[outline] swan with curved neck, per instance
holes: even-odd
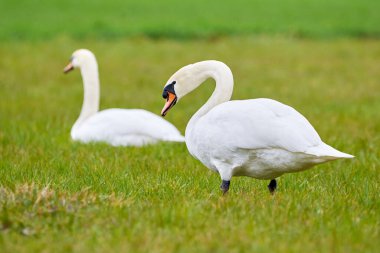
[[[140,146],[155,143],[158,141],[166,141],[183,142],[184,138],[174,126],[153,113],[140,109],[110,109],[99,111],[100,84],[99,80],[98,65],[95,57],[93,53],[86,49],[79,49],[73,53],[69,64],[65,67],[64,72],[67,73],[76,68],[80,69],[83,81],[84,93],[84,97],[81,111],[79,116],[71,130],[71,135],[72,139],[86,143],[89,142],[105,142],[115,146]]]
[[[229,67],[220,61],[203,61],[193,64],[187,65],[176,72],[168,81],[163,90],[163,98],[167,99],[161,113],[163,117],[181,98],[195,89],[207,79],[212,78],[216,83],[215,89],[208,101],[192,116],[186,128],[185,137],[186,144],[190,153],[207,167],[219,173],[222,180],[221,188],[224,194],[228,191],[232,176],[247,176],[259,179],[270,179],[268,188],[272,194],[277,187],[276,178],[285,173],[298,172],[309,168],[315,165],[340,158],[352,158],[353,156],[339,151],[324,143],[307,119],[291,107],[274,100],[262,98],[256,99],[230,101],[233,89],[233,76]]]

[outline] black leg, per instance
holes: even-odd
[[[275,190],[277,187],[277,183],[275,179],[272,179],[269,184],[268,187],[269,190],[271,194],[274,194]]]
[[[229,189],[230,183],[230,181],[222,180],[222,185],[221,183],[220,189],[222,190],[223,194],[223,195],[227,193]]]

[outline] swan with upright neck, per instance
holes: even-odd
[[[185,137],[186,144],[190,153],[207,167],[219,173],[222,180],[221,188],[224,194],[228,191],[232,176],[247,176],[259,179],[271,179],[268,188],[272,194],[277,187],[276,178],[283,174],[305,170],[318,164],[341,158],[352,158],[353,156],[339,151],[324,143],[307,119],[293,108],[274,100],[263,98],[244,100],[230,100],[233,90],[233,76],[229,67],[222,62],[209,60],[188,65],[177,71],[168,81],[163,90],[163,98],[167,100],[161,113],[163,117],[181,98],[195,89],[206,80],[210,78],[214,79],[216,83],[215,89],[208,101],[192,116],[186,128]]]
[[[84,89],[84,98],[80,115],[71,129],[71,139],[85,143],[92,142],[104,142],[116,146],[141,146],[155,143],[159,141],[164,141],[183,142],[184,138],[176,128],[170,123],[158,116],[148,111],[140,109],[120,109],[116,108],[99,111],[99,105],[100,87],[97,61],[93,53],[86,49],[79,49],[73,53],[69,64],[65,67],[64,72],[67,73],[75,68],[79,68],[82,76]]]

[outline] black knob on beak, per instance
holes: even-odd
[[[162,96],[165,100],[166,99],[168,98],[168,92],[165,90],[164,89]]]
[[[176,94],[174,88],[175,83],[176,85],[176,81],[174,81],[165,87],[164,88],[162,96],[165,99],[167,99],[169,95],[168,93]]]

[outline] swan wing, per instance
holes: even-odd
[[[158,141],[174,141],[183,142],[184,138],[176,128],[172,124],[158,116],[148,111],[140,109],[108,109],[99,112],[92,116],[88,119],[72,133],[73,139],[79,139],[85,142],[94,141],[104,141],[116,145],[138,145],[137,143],[141,142],[143,144]]]
[[[310,148],[317,147],[323,143],[318,134],[306,118],[293,108],[271,99],[253,99],[249,100],[238,100],[225,102],[215,107],[202,117],[196,125],[195,138],[199,140],[205,138],[207,142],[217,143],[231,149],[263,149],[278,148],[293,152],[298,152],[307,153]]]

